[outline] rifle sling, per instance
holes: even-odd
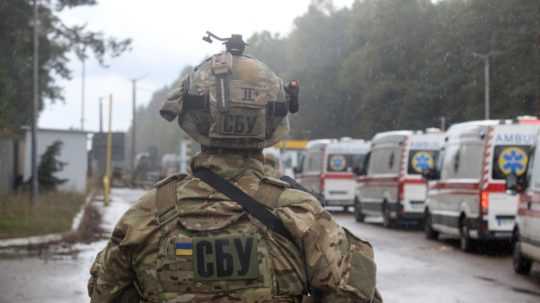
[[[203,167],[193,170],[193,175],[200,179],[238,204],[248,213],[255,218],[272,231],[284,237],[296,246],[297,246],[297,242],[296,242],[279,217],[274,214],[265,206],[244,192],[227,180],[208,169]]]

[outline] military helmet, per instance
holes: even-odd
[[[240,35],[234,35],[226,41],[227,50],[211,57],[204,61],[183,79],[180,84],[175,87],[160,112],[165,119],[171,121],[178,117],[178,125],[197,142],[204,146],[209,147],[243,149],[260,149],[273,145],[288,134],[289,126],[288,113],[298,111],[298,84],[295,80],[287,85],[269,68],[259,60],[242,54],[245,45]]]

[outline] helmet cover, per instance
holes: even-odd
[[[229,52],[224,52],[213,56],[202,63],[183,79],[179,85],[175,87],[160,112],[163,117],[170,121],[177,117],[179,126],[196,141],[204,146],[210,147],[244,149],[260,149],[273,145],[288,134],[289,126],[287,115],[289,111],[288,95],[282,79],[261,62],[251,57],[243,55],[233,55]]]

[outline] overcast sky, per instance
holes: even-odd
[[[286,35],[292,30],[294,18],[301,15],[307,11],[310,0],[230,0],[226,1],[194,0],[189,1],[169,0],[101,0],[98,5],[64,12],[61,17],[67,24],[86,24],[93,30],[99,30],[116,37],[133,39],[133,50],[119,58],[108,61],[109,68],[102,68],[93,59],[86,62],[86,83],[85,130],[96,131],[99,127],[99,98],[112,93],[114,97],[113,106],[113,130],[125,130],[129,127],[131,119],[131,83],[130,79],[146,75],[138,84],[137,99],[139,105],[148,103],[153,91],[171,83],[185,65],[195,65],[206,56],[220,51],[221,47],[219,43],[208,44],[201,39],[207,29],[221,36],[228,36],[233,33],[243,34],[246,40],[254,32],[266,30]],[[73,59],[70,66],[73,71],[73,80],[58,82],[64,89],[65,103],[59,102],[47,105],[39,120],[40,127],[55,128],[81,128],[81,63]],[[333,0],[337,7],[350,6],[354,0]]]

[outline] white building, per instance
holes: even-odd
[[[61,179],[67,179],[67,181],[59,187],[59,190],[85,192],[87,179],[88,160],[87,151],[87,132],[76,130],[46,129],[37,129],[37,155],[38,166],[42,155],[47,149],[51,145],[56,141],[60,141],[63,143],[58,160],[65,163],[63,170],[54,175]],[[28,129],[25,137],[24,180],[29,180],[31,176],[31,133]]]

